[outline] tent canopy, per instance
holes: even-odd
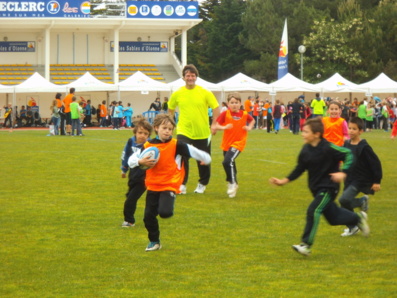
[[[219,86],[226,92],[241,91],[255,91],[264,92],[272,90],[269,86],[269,85],[251,78],[244,74],[240,73],[239,73],[234,76],[228,79],[217,84]]]
[[[310,92],[314,92],[318,91],[313,84],[308,83],[297,78],[288,72],[287,74],[280,79],[274,82],[269,84],[270,88],[271,88],[271,92],[282,92],[295,91]]]
[[[123,81],[117,84],[119,90],[122,91],[171,91],[171,87],[166,84],[157,81],[153,79],[152,79],[141,72],[139,71],[138,71]]]
[[[198,77],[196,81],[196,84],[207,89],[211,91],[222,91],[222,88],[216,84],[212,83]],[[174,91],[183,86],[185,86],[185,81],[181,78],[167,84],[171,89],[173,91]]]
[[[351,82],[343,77],[338,73],[335,73],[333,76],[322,82],[318,83],[314,85],[317,90],[323,92],[321,93],[328,92],[336,92],[334,93],[343,92],[365,92],[364,88],[360,88],[356,83]]]
[[[368,82],[359,85],[360,88],[363,88],[368,91],[366,92],[371,94],[376,93],[396,93],[397,91],[397,82],[391,79],[386,75],[383,73],[381,73],[374,79]]]
[[[65,91],[65,87],[56,85],[50,82],[40,75],[39,73],[35,72],[34,74],[30,76],[30,77],[20,84],[15,86],[15,93],[34,93],[41,92],[45,93],[58,92],[63,92]]]
[[[76,88],[77,93],[78,92],[91,91],[115,91],[117,90],[117,86],[115,84],[111,84],[105,83],[99,80],[92,75],[88,72],[85,73],[85,74],[76,80],[66,85],[61,86],[67,91],[70,88]]]

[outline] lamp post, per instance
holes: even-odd
[[[298,48],[298,50],[301,55],[301,68],[300,66],[301,74],[301,80],[303,80],[303,54],[305,53],[306,49],[307,48],[303,45],[300,45]]]

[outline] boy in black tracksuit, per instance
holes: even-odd
[[[121,170],[122,170],[121,177],[126,179],[126,174],[129,168],[130,170],[128,176],[128,191],[126,194],[126,199],[124,205],[124,221],[121,227],[133,227],[135,224],[134,214],[136,210],[137,202],[142,195],[146,191],[145,180],[146,172],[138,167],[130,169],[128,165],[128,159],[136,152],[140,152],[143,145],[149,138],[152,132],[152,126],[145,120],[143,119],[136,123],[133,129],[134,136],[127,141],[121,157],[122,161]]]
[[[364,236],[369,234],[369,228],[366,221],[366,214],[362,211],[358,214],[343,208],[339,208],[334,202],[339,190],[339,183],[343,181],[346,176],[346,172],[352,164],[352,154],[348,149],[334,145],[323,138],[324,127],[321,118],[314,118],[309,120],[304,124],[302,135],[305,143],[299,155],[297,164],[295,168],[288,177],[282,179],[274,178],[270,178],[270,183],[281,186],[298,178],[306,170],[308,171],[309,187],[314,197],[314,199],[307,209],[306,224],[302,238],[302,243],[297,245],[293,245],[293,249],[302,254],[308,256],[311,252],[310,247],[314,243],[314,239],[320,220],[321,213],[331,225],[358,225],[362,231]],[[343,164],[342,173],[339,169],[341,160]]]
[[[350,119],[348,126],[350,140],[345,141],[344,146],[352,151],[355,161],[353,166],[349,171],[345,183],[344,191],[339,200],[342,207],[348,210],[353,211],[354,208],[360,207],[363,211],[367,212],[368,208],[368,195],[380,190],[380,185],[382,177],[382,168],[380,160],[366,140],[359,137],[364,131],[364,124],[361,118],[354,117]],[[353,235],[357,233],[359,229],[357,226],[348,226],[341,235],[344,237]],[[356,196],[361,192],[365,194],[362,198],[356,198]]]

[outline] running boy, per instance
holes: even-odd
[[[362,211],[368,212],[368,195],[380,190],[380,185],[382,177],[382,168],[380,160],[366,140],[359,137],[364,131],[364,123],[362,119],[355,117],[350,119],[348,126],[350,139],[344,143],[344,147],[348,148],[352,151],[355,161],[346,178],[344,190],[339,200],[342,207],[348,210],[353,211],[355,207],[360,207]],[[355,224],[347,227],[341,235],[344,237],[353,235],[357,233],[359,229]],[[362,198],[354,198],[361,192],[365,194]]]
[[[269,182],[276,185],[281,186],[296,179],[307,170],[308,172],[308,184],[314,198],[308,208],[306,218],[306,224],[302,238],[302,243],[297,245],[293,245],[292,248],[301,254],[306,256],[311,253],[310,247],[313,245],[315,236],[320,220],[321,213],[331,225],[358,225],[365,236],[369,236],[369,228],[366,219],[366,214],[362,211],[358,214],[343,208],[338,207],[334,202],[339,190],[339,183],[345,179],[346,175],[346,171],[350,168],[352,161],[352,155],[349,149],[336,146],[323,138],[324,126],[320,117],[316,117],[308,120],[304,125],[302,135],[305,144],[302,149],[298,157],[298,161],[295,168],[288,177],[282,179],[274,178],[270,178]],[[340,161],[343,161],[342,172],[339,169]]]
[[[248,131],[252,130],[255,123],[255,121],[253,117],[245,111],[240,110],[241,102],[241,97],[237,92],[229,95],[227,99],[229,108],[225,111],[221,113],[217,119],[216,126],[216,130],[224,130],[223,138],[221,146],[224,158],[223,162],[223,166],[226,173],[226,181],[228,182],[227,193],[231,199],[236,196],[238,187],[236,174],[237,172],[235,160],[244,149],[246,144],[247,136]]]
[[[129,159],[128,164],[132,169],[141,165],[149,167],[146,171],[146,177],[145,182],[147,189],[146,203],[144,217],[145,226],[148,232],[149,243],[145,251],[152,251],[161,249],[159,224],[157,218],[157,214],[162,218],[168,218],[173,215],[175,196],[179,189],[184,177],[184,166],[182,163],[182,156],[189,158],[191,157],[206,165],[210,164],[211,158],[209,154],[192,146],[172,138],[173,131],[175,127],[175,122],[169,114],[158,114],[155,118],[153,124],[154,129],[157,135],[156,138],[148,141],[144,144],[143,148],[156,147],[160,150],[160,158],[157,163],[148,157],[144,159],[139,159],[139,152],[132,155]]]
[[[135,219],[134,215],[136,210],[138,200],[146,190],[145,181],[145,171],[137,167],[129,170],[128,179],[128,191],[126,194],[126,198],[123,211],[124,217],[124,221],[121,226],[126,228],[135,226]],[[146,141],[147,141],[151,134],[153,129],[149,122],[144,119],[139,120],[133,129],[134,136],[129,139],[126,144],[121,157],[122,162],[121,167],[121,178],[126,178],[127,173],[129,168],[128,164],[128,160],[133,153],[140,151]]]

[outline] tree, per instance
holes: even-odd
[[[246,1],[238,0],[223,0],[220,5],[214,8],[214,12],[210,20],[204,24],[206,47],[202,53],[200,64],[200,68],[206,79],[216,82],[230,77],[238,72],[243,70],[243,62],[251,54],[241,45],[238,37],[242,29],[241,16],[245,9]]]
[[[317,74],[327,77],[332,75],[336,72],[351,79],[353,68],[362,63],[362,58],[356,50],[354,45],[351,41],[353,36],[358,36],[362,30],[363,24],[362,19],[356,18],[344,23],[337,23],[334,19],[328,20],[315,21],[312,27],[312,32],[304,41],[308,54],[306,54],[304,59],[305,63],[305,77],[310,81],[314,81]]]

